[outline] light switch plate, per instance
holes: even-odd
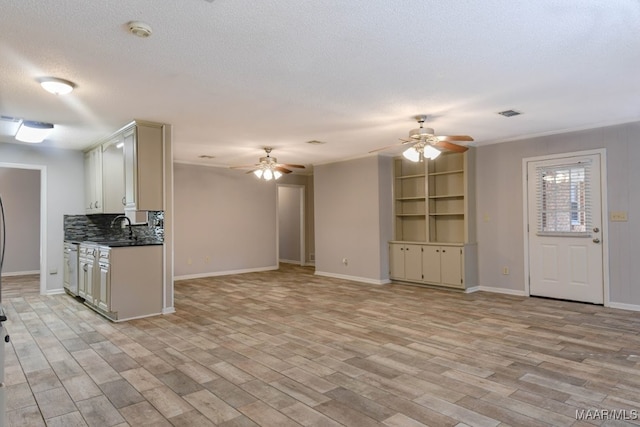
[[[610,214],[610,220],[613,222],[624,222],[628,221],[627,215],[627,211],[611,211]]]

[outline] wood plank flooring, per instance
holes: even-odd
[[[6,345],[5,382],[8,426],[278,426],[551,426],[640,425],[637,419],[610,421],[611,417],[636,418],[640,409],[640,313],[567,302],[484,293],[469,294],[398,284],[376,286],[316,276],[310,268],[285,265],[277,271],[180,281],[175,284],[175,314],[111,324],[67,295],[42,296],[16,288],[3,296],[12,343]]]

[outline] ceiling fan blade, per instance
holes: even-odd
[[[280,164],[280,166],[294,168],[300,168],[304,169],[305,167],[304,165],[290,164]]]
[[[445,141],[440,141],[434,144],[434,145],[439,148],[445,149],[446,150],[460,153],[464,152],[468,150],[468,147],[462,146],[452,143]]]
[[[396,144],[393,144],[379,148],[369,151],[369,153],[372,153],[389,149],[394,147],[398,147],[403,145],[405,143],[397,144],[399,143],[394,143]],[[409,142],[408,140],[407,142]]]
[[[245,173],[248,174],[253,173],[257,170],[259,169],[254,169],[252,170],[251,170]]]
[[[251,168],[255,168],[255,167],[260,165],[258,164],[251,164],[249,165],[241,165],[231,166],[230,169]]]
[[[273,169],[282,173],[287,174],[291,173],[292,171],[281,166],[278,166]]]
[[[471,137],[467,135],[450,135],[446,136],[437,136],[437,138],[441,141],[473,141],[475,140]]]

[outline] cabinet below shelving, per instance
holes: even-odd
[[[460,289],[466,289],[477,285],[477,246],[472,244],[434,244],[399,242],[390,242],[389,248],[390,258],[390,277],[394,280],[423,284],[435,285]]]

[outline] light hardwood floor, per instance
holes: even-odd
[[[7,346],[5,377],[8,425],[15,426],[143,426],[358,426],[546,426],[639,425],[637,420],[606,422],[594,410],[607,409],[631,417],[640,407],[640,313],[575,303],[483,293],[470,294],[398,284],[377,286],[315,276],[312,269],[285,265],[278,271],[181,281],[175,285],[176,314],[112,324],[67,295],[47,296],[13,293],[4,299],[11,341]],[[591,419],[576,421],[576,411],[590,411]]]

